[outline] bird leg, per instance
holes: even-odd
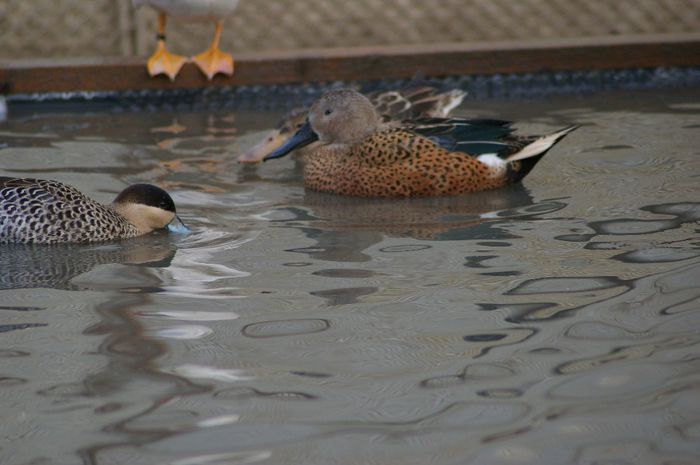
[[[219,49],[219,43],[222,30],[223,20],[216,21],[215,35],[208,49],[204,52],[192,58],[192,60],[203,73],[204,73],[210,81],[216,73],[222,73],[231,76],[234,71],[234,61],[230,54],[223,52]]]
[[[167,51],[165,44],[166,13],[159,13],[158,20],[157,46],[155,51],[148,61],[147,67],[150,76],[154,76],[160,74],[165,74],[169,77],[171,81],[174,81],[176,76],[182,67],[187,61],[186,57],[173,54]]]

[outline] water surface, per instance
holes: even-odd
[[[694,464],[700,453],[700,90],[604,94],[543,100],[466,102],[462,115],[516,119],[523,132],[549,131],[575,122],[583,126],[555,147],[521,185],[497,191],[441,199],[367,200],[304,192],[297,164],[291,158],[257,167],[238,167],[234,158],[275,124],[280,113],[226,110],[164,111],[58,110],[53,106],[10,109],[10,119],[0,124],[0,175],[50,178],[69,183],[107,203],[129,182],[154,182],[171,191],[181,216],[195,231],[189,236],[154,235],[119,243],[55,247],[0,246],[0,462],[4,464],[390,464]]]

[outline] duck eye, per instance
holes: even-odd
[[[329,108],[324,111],[325,116],[326,115],[330,115],[333,111],[333,110]]]

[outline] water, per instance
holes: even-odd
[[[279,113],[225,110],[170,113],[15,107],[0,128],[0,175],[43,177],[70,183],[106,203],[128,182],[155,182],[172,192],[182,218],[195,232],[187,237],[157,234],[122,243],[44,248],[2,246],[0,253],[0,462],[4,464],[421,464],[696,464],[700,452],[700,90],[602,94],[545,100],[466,102],[462,115],[517,119],[525,132],[555,129],[575,122],[583,125],[549,153],[521,186],[469,196],[416,200],[360,200],[305,192],[293,159],[271,162],[257,168],[236,166],[235,156],[275,123]]]

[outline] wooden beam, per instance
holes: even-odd
[[[173,83],[164,76],[148,77],[143,59],[124,58],[0,61],[0,93],[13,94],[83,91],[118,91],[148,89],[188,89],[212,86],[229,86],[296,83],[338,80],[408,79],[420,70],[426,77],[437,76],[505,73],[531,73],[553,71],[638,68],[665,66],[676,67],[700,66],[700,34],[656,35],[588,38],[573,40],[518,42],[439,44],[416,46],[367,47],[340,49],[313,49],[235,55],[236,71],[233,77],[218,76],[209,83],[195,67],[187,64]]]

